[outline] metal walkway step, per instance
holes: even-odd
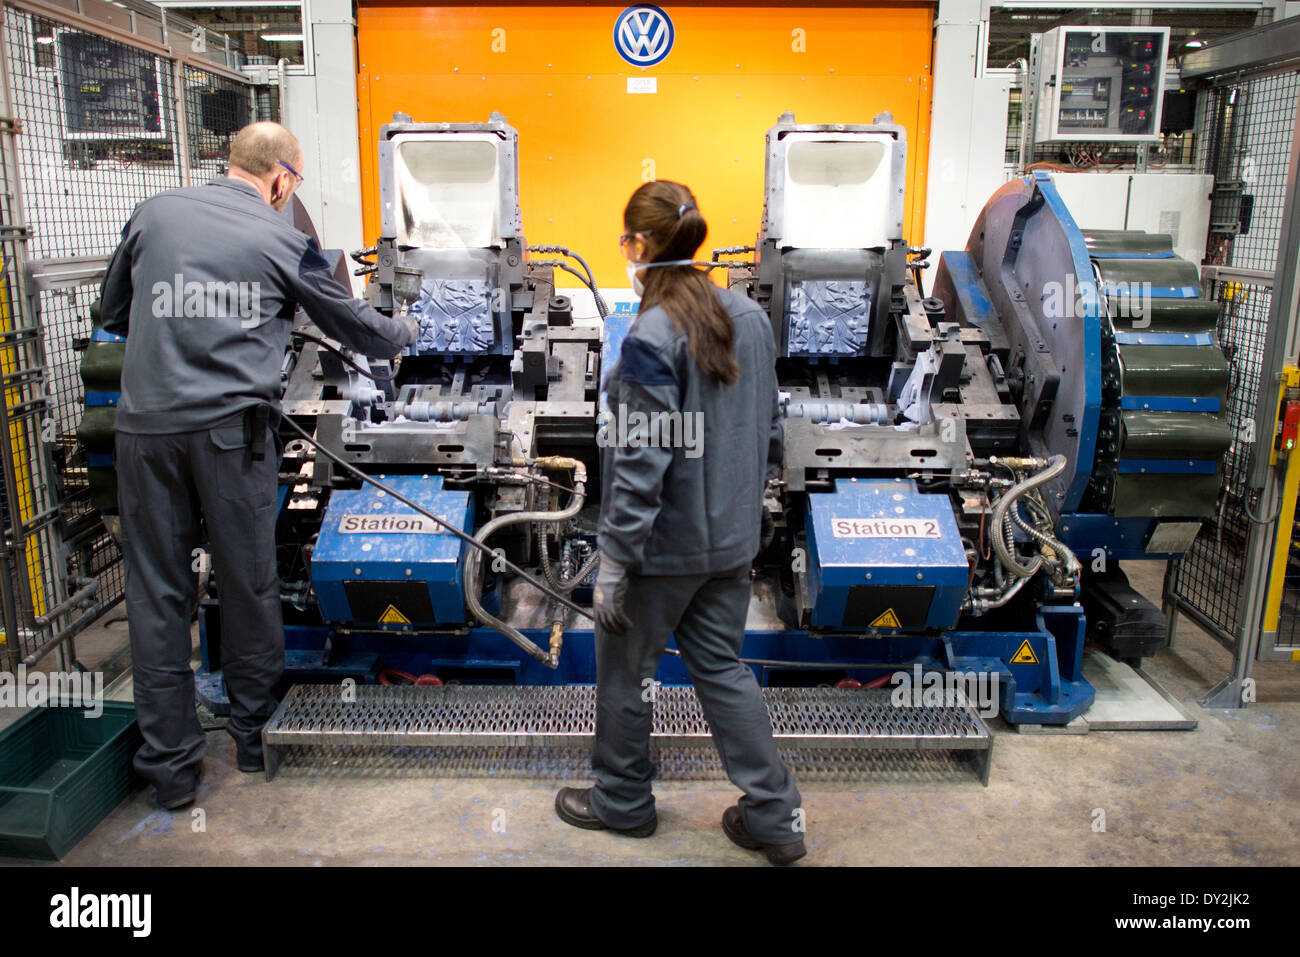
[[[348,689],[332,684],[293,686],[262,732],[267,778],[273,778],[287,749],[354,746],[403,748],[524,747],[563,748],[590,747],[595,735],[596,694],[595,686],[481,686],[405,687],[360,685]],[[835,751],[859,751],[869,749],[970,751],[982,782],[987,786],[993,741],[986,723],[970,704],[919,708],[894,706],[889,689],[764,688],[764,694],[778,747]],[[711,736],[693,688],[668,686],[658,688],[650,743],[659,748],[708,746]]]

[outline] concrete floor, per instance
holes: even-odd
[[[1020,735],[995,718],[996,744],[989,788],[965,769],[884,767],[857,781],[800,780],[807,820],[808,865],[931,864],[1239,865],[1300,863],[1300,779],[1294,755],[1300,728],[1300,667],[1289,663],[1257,664],[1258,702],[1242,711],[1205,711],[1195,700],[1228,672],[1232,658],[1222,647],[1182,619],[1175,646],[1144,662],[1144,669],[1200,723],[1194,732],[1095,732],[1085,735]],[[739,794],[723,779],[658,782],[659,832],[648,841],[579,830],[561,824],[552,812],[555,789],[563,783],[585,783],[580,764],[446,778],[388,767],[289,769],[272,782],[236,771],[233,742],[222,732],[213,732],[196,808],[161,812],[140,787],[65,858],[66,865],[474,864],[603,865],[763,864],[762,856],[734,847],[719,831],[720,814]],[[105,658],[119,660],[124,625],[120,606],[78,646],[83,663],[92,668]],[[1138,564],[1127,566],[1134,585],[1158,602],[1163,566]],[[1093,830],[1098,808],[1105,812],[1105,832]],[[0,712],[0,726],[17,716]]]

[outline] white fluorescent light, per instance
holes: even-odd
[[[302,42],[304,38],[303,33],[293,34],[286,33],[284,34],[261,34],[260,38],[265,41],[276,42]]]
[[[48,45],[53,44],[53,37],[37,37],[35,41],[39,44]]]

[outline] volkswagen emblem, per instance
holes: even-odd
[[[617,18],[614,28],[615,47],[622,58],[634,66],[648,67],[659,63],[670,53],[674,40],[674,27],[666,12],[657,6],[649,5],[637,5],[626,8]]]

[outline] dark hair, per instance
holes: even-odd
[[[741,373],[734,355],[735,330],[731,318],[718,299],[715,286],[700,269],[688,265],[658,267],[641,272],[643,287],[640,310],[644,311],[656,305],[662,307],[675,327],[686,334],[689,352],[704,373],[725,385],[736,384]],[[646,263],[692,259],[706,237],[707,225],[689,189],[675,182],[659,180],[646,183],[634,192],[624,211],[624,228],[628,234],[645,233],[647,246]]]

